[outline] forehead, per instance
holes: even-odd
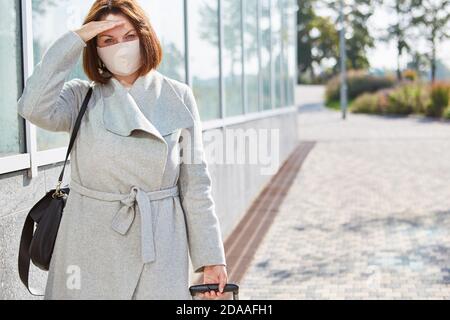
[[[107,16],[102,18],[101,20],[116,21],[125,21],[125,23],[124,24],[119,26],[112,29],[110,29],[98,34],[99,38],[101,36],[105,36],[118,37],[123,35],[129,31],[131,30],[135,30],[133,24],[129,21],[127,17],[121,14],[108,14]]]

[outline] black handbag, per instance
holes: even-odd
[[[68,186],[61,187],[65,168],[68,158],[73,146],[84,114],[93,90],[91,85],[86,95],[72,131],[70,140],[62,170],[60,174],[56,188],[50,190],[32,207],[27,216],[23,227],[20,242],[18,261],[18,269],[20,278],[23,283],[31,294],[37,296],[43,295],[33,293],[29,286],[29,278],[30,260],[41,270],[48,271],[59,227],[63,212],[70,190]],[[34,230],[35,223],[37,228]]]

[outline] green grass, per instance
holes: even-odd
[[[331,100],[333,101],[326,102],[325,105],[328,108],[339,111],[341,110],[340,101],[338,100]],[[348,102],[348,107],[350,107],[350,106],[354,100],[355,99],[350,99]]]

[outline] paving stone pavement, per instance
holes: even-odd
[[[240,284],[240,299],[450,299],[450,122],[431,121],[416,117],[386,117],[350,114],[344,122],[339,113],[316,105],[299,109],[299,139],[318,141],[306,159],[277,215]]]

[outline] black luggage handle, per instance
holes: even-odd
[[[219,291],[219,284],[201,284],[199,285],[194,285],[189,288],[191,295],[194,296],[198,294],[208,292],[212,290],[215,291]],[[231,283],[227,283],[224,288],[223,293],[230,292],[234,293],[233,294],[233,298],[234,300],[238,300],[239,290],[239,286],[235,284]]]

